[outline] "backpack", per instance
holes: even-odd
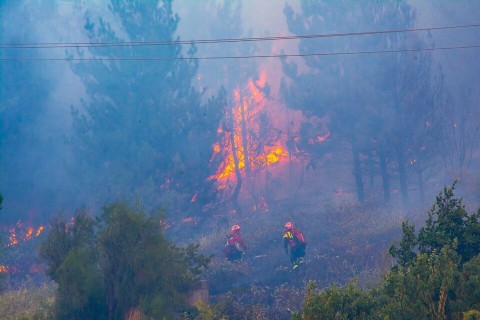
[[[304,236],[301,232],[301,231],[297,229],[293,229],[292,231],[293,237],[294,235],[294,240],[296,243],[304,248],[306,247],[307,242]]]
[[[236,239],[232,236],[227,236],[227,240],[224,248],[224,252],[226,255],[238,252],[242,252],[243,251],[239,242],[235,240]]]

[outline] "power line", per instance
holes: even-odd
[[[390,50],[363,51],[347,52],[333,52],[321,53],[299,54],[259,55],[237,56],[221,56],[199,57],[183,57],[161,58],[0,58],[0,61],[100,61],[161,61],[184,60],[211,60],[234,59],[272,58],[302,57],[325,56],[359,55],[364,54],[376,54],[393,53],[410,52],[433,51],[455,50],[462,49],[469,49],[480,48],[480,44],[478,45],[443,47],[429,48],[418,48]]]
[[[60,43],[27,43],[5,44],[0,44],[0,48],[7,49],[40,49],[63,48],[78,48],[101,47],[124,47],[147,46],[181,45],[194,44],[210,44],[225,43],[248,42],[291,40],[325,38],[340,37],[369,35],[382,34],[427,31],[470,28],[480,27],[480,24],[471,24],[467,25],[445,26],[438,27],[420,28],[390,30],[355,32],[305,35],[284,36],[262,37],[236,38],[214,39],[181,40],[173,41],[158,41],[118,42],[82,42]]]

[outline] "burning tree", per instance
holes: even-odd
[[[280,130],[272,125],[272,117],[266,106],[271,103],[263,90],[266,88],[266,75],[264,71],[258,80],[249,79],[245,89],[235,88],[233,94],[232,105],[226,107],[224,111],[225,120],[218,130],[221,141],[213,145],[214,157],[220,157],[221,162],[216,172],[210,179],[216,179],[219,189],[233,188],[231,195],[235,209],[240,211],[237,200],[243,185],[253,199],[258,198],[258,181],[261,172],[268,168],[268,166],[287,159],[288,153],[285,145],[286,137]]]

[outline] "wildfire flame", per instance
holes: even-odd
[[[20,245],[37,237],[39,237],[44,230],[45,226],[41,225],[38,227],[24,226],[23,221],[18,221],[14,227],[4,229],[8,232],[8,242],[4,246],[7,248],[9,248]],[[21,273],[24,266],[20,267],[18,264],[18,268],[13,265],[0,265],[0,273],[8,273],[12,274]],[[29,272],[34,273],[39,270],[39,266],[30,266]],[[8,249],[5,250],[8,251]]]
[[[223,160],[216,172],[210,179],[215,179],[219,183],[219,190],[225,187],[224,182],[235,176],[235,171],[238,170],[244,175],[263,168],[287,158],[288,152],[285,146],[285,138],[268,130],[269,113],[264,109],[269,102],[262,90],[266,85],[266,72],[261,72],[258,80],[249,80],[244,91],[237,87],[233,93],[233,105],[227,110],[229,123],[224,123],[217,131],[222,137],[222,141],[213,145],[214,156],[218,154],[223,154]]]
[[[29,241],[32,237],[37,237],[41,234],[44,229],[43,224],[36,228],[30,227],[25,227],[22,221],[18,221],[15,227],[10,228],[8,238],[9,242],[4,246],[9,247],[17,245],[21,242]]]

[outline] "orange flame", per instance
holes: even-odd
[[[45,228],[42,224],[37,228],[30,226],[25,226],[22,221],[18,221],[14,227],[3,229],[8,232],[8,243],[5,244],[5,256],[10,257],[12,261],[7,265],[0,265],[0,273],[18,274],[33,273],[38,273],[41,267],[39,264],[35,266],[30,264],[31,260],[31,251],[30,253],[31,248],[27,247],[22,247],[22,245],[40,236]],[[14,246],[19,246],[27,251],[18,253],[17,249],[13,249]],[[10,250],[13,250],[14,255],[9,255]]]
[[[198,196],[198,192],[199,191],[195,192],[190,201],[192,203],[193,203],[197,200]]]
[[[25,240],[27,240],[31,238],[33,233],[33,228],[31,227],[27,227],[27,230],[25,236]]]
[[[33,227],[24,227],[23,222],[18,220],[15,227],[9,229],[9,237],[8,235],[9,242],[4,246],[9,247],[17,245],[21,242],[25,242],[35,237],[39,237],[43,230],[44,230],[44,226],[42,225],[37,228],[35,232]]]
[[[258,80],[254,81],[250,79],[247,84],[245,90],[235,89],[233,93],[234,101],[234,106],[231,107],[230,114],[231,122],[229,126],[224,124],[216,131],[223,135],[222,142],[213,144],[213,149],[214,155],[221,153],[224,155],[223,161],[218,168],[216,173],[209,178],[221,183],[217,186],[220,190],[225,188],[224,182],[235,176],[235,170],[238,169],[243,175],[247,171],[260,170],[271,164],[277,163],[288,156],[288,152],[283,141],[278,137],[268,143],[264,143],[266,138],[260,123],[262,118],[268,118],[265,108],[269,101],[265,96],[261,89],[266,86],[266,72],[261,72]]]
[[[329,130],[325,135],[321,136],[318,136],[316,140],[321,143],[326,141],[329,136],[330,136],[331,132]]]
[[[40,226],[37,230],[35,234],[36,237],[38,237],[44,229],[44,226]]]

